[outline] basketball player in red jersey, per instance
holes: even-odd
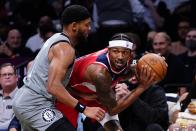
[[[152,85],[154,81],[155,75],[148,66],[143,66],[139,76],[140,83],[137,88],[133,91],[125,93],[126,94],[120,97],[116,95],[114,90],[119,82],[129,78],[134,74],[133,69],[131,65],[132,59],[131,52],[133,44],[130,42],[128,37],[124,34],[119,33],[113,36],[111,41],[109,41],[109,47],[97,52],[78,58],[75,62],[72,74],[69,82],[70,88],[68,89],[71,94],[75,97],[84,105],[93,106],[97,106],[101,107],[107,111],[104,120],[97,119],[102,125],[106,131],[123,131],[119,123],[117,114],[126,108],[136,100],[146,89]],[[75,110],[70,109],[64,105],[59,102],[56,103],[57,108],[63,112],[63,114],[72,120],[75,118],[71,115]],[[115,99],[118,97],[119,99]]]

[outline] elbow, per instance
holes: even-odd
[[[127,106],[125,106],[126,104],[125,103],[121,101],[122,102],[115,103],[113,106],[109,107],[108,106],[108,111],[109,115],[111,115],[112,116],[117,114],[124,110]]]

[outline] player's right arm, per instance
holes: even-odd
[[[140,82],[139,86],[133,91],[122,97],[116,101],[115,93],[112,89],[111,87],[112,85],[112,79],[107,69],[102,66],[94,64],[92,64],[87,68],[85,76],[94,83],[96,87],[96,91],[99,99],[102,104],[107,108],[110,115],[114,115],[122,111],[135,101],[154,81],[154,77],[155,77],[151,70],[147,67],[143,67],[141,71],[140,78],[141,81]]]
[[[64,86],[63,83],[64,78],[69,66],[72,64],[75,56],[75,50],[68,44],[63,43],[59,43],[51,47],[51,48],[48,55],[49,62],[48,77],[47,89],[49,93],[53,95],[59,101],[73,108],[75,108],[78,103],[78,100],[71,96]],[[101,120],[104,116],[104,110],[100,108],[96,107],[86,107],[83,113],[87,116],[94,119],[100,118]]]
[[[141,94],[153,84],[155,79],[155,75],[151,69],[147,66],[143,66],[141,70],[141,72],[139,78],[140,82],[139,80],[139,85],[129,93],[126,93],[128,94],[124,96],[117,100],[118,105],[112,109],[111,114],[116,114],[122,111],[132,104],[136,99],[138,99]]]

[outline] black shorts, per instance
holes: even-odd
[[[55,122],[50,126],[45,130],[47,131],[75,131],[78,129],[74,128],[74,126],[64,117]]]

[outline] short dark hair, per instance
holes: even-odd
[[[80,5],[73,5],[69,6],[63,11],[61,19],[63,25],[67,25],[73,22],[77,22],[90,18],[90,15],[87,9],[87,8],[84,7]]]
[[[10,66],[13,68],[14,72],[15,75],[16,73],[16,67],[11,63],[3,63],[2,65],[1,63],[0,70],[1,72],[1,69],[5,67]]]
[[[123,40],[132,42],[132,41],[126,34],[122,33],[116,33],[118,34],[114,34],[111,39],[112,40]]]

